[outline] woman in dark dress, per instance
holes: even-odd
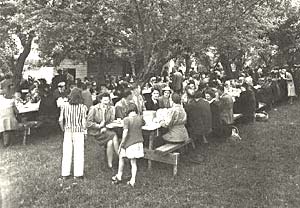
[[[146,110],[158,111],[157,110],[159,109],[159,105],[158,100],[160,93],[159,95],[159,90],[154,88],[152,88],[151,93],[151,99],[148,99],[145,104]]]
[[[214,90],[210,89],[209,89],[205,91],[205,96],[206,100],[210,103],[210,106],[212,118],[212,136],[216,137],[220,137],[222,135],[221,128],[222,124],[221,126],[220,109],[220,104],[219,100],[216,99],[216,93]]]
[[[239,112],[243,114],[243,117],[240,119],[245,123],[254,122],[255,118],[256,104],[256,100],[254,92],[253,92],[248,84],[244,83],[243,83],[241,87],[242,91],[239,98],[236,101],[240,107],[241,112]]]

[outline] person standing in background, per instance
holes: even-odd
[[[173,91],[179,94],[183,93],[182,92],[182,91],[183,75],[179,72],[177,68],[174,68],[174,72],[172,76],[172,82],[171,87]]]
[[[138,110],[138,114],[141,115],[142,115],[143,111],[145,111],[146,110],[145,105],[145,103],[142,95],[141,94],[141,89],[140,85],[136,83],[137,84],[133,84],[132,88],[133,92],[133,98],[132,100],[134,104],[136,104]]]
[[[90,91],[87,86],[88,86],[88,83],[84,83],[80,86],[82,86],[82,90],[83,104],[87,106],[88,109],[90,109],[90,108],[93,104],[92,95]]]
[[[291,104],[293,104],[293,98],[297,96],[296,93],[294,82],[294,80],[292,74],[284,69],[282,70],[285,75],[284,79],[286,80],[287,84],[287,91],[290,105]]]
[[[11,141],[14,137],[15,130],[17,130],[19,126],[17,121],[16,116],[18,112],[13,99],[8,99],[5,97],[6,91],[1,89],[0,90],[0,104],[1,102],[0,109],[0,133],[2,133],[3,137],[3,143],[4,147],[6,147],[10,145]]]

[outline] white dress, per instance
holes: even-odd
[[[293,78],[291,73],[287,72],[286,73],[287,87],[288,93],[288,97],[292,97],[296,96],[295,88]]]
[[[123,148],[121,148],[120,155],[120,157],[127,157],[128,159],[143,158],[144,156],[144,154],[143,143],[139,142],[141,143],[137,143],[130,146],[125,149]]]

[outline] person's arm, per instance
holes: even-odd
[[[86,121],[87,125],[86,124],[87,128],[101,129],[105,125],[104,120],[99,123],[95,122],[94,119],[96,112],[97,109],[95,107],[91,107],[91,108],[88,114],[87,119],[87,123]]]
[[[115,120],[116,116],[116,111],[114,107],[111,107],[109,113],[110,113],[109,118],[107,122],[107,124],[111,123]]]
[[[124,121],[124,125],[123,129],[122,138],[121,142],[119,146],[119,150],[118,153],[120,153],[121,148],[123,148],[125,142],[128,135],[129,122],[125,117]]]
[[[64,133],[64,111],[65,107],[62,107],[60,112],[59,123],[61,129]]]
[[[174,110],[173,109],[169,109],[171,110],[169,111],[167,116],[166,119],[165,119],[163,124],[161,125],[164,127],[169,127],[170,125],[173,121]]]
[[[117,105],[115,108],[115,118],[119,118],[123,119],[124,117],[122,111],[122,107]]]
[[[82,125],[85,131],[87,128],[87,115],[86,115],[88,110],[87,106],[83,105],[82,114]]]

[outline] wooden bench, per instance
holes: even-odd
[[[267,104],[260,102],[259,101],[258,108],[255,110],[258,111],[262,109],[267,106],[265,105]]]
[[[240,114],[233,114],[233,120],[236,120],[242,117],[244,115]]]
[[[174,151],[178,150],[188,145],[188,144],[192,144],[193,148],[195,148],[195,145],[193,140],[191,138],[190,140],[184,143],[172,144],[168,143],[156,148],[157,149],[152,150],[145,148],[144,150],[145,154],[144,158],[146,159],[164,163],[173,165],[173,175],[176,176],[178,171],[178,167],[179,157],[180,153]]]

